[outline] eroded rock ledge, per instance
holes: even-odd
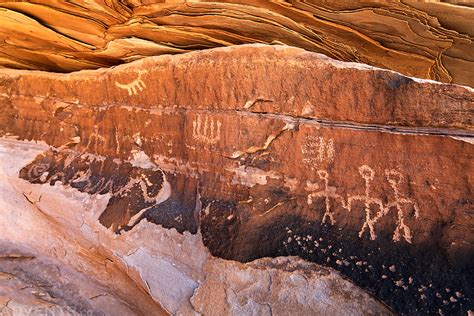
[[[469,283],[473,270],[472,169],[473,147],[472,117],[474,94],[471,88],[409,78],[395,73],[357,64],[337,62],[321,55],[281,46],[251,45],[198,52],[176,56],[153,57],[108,70],[86,71],[63,75],[5,69],[0,75],[1,135],[45,142],[52,147],[24,165],[18,175],[32,183],[64,186],[97,197],[107,197],[103,212],[94,219],[119,236],[133,234],[141,226],[153,227],[143,218],[201,240],[214,256],[246,262],[257,258],[293,255],[334,268],[381,299],[398,312],[465,312],[472,308],[473,293]]]

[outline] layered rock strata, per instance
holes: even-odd
[[[77,70],[104,67],[159,54],[176,54],[196,50],[250,43],[273,43],[290,45],[325,54],[338,60],[360,62],[394,70],[407,75],[474,86],[472,71],[474,67],[473,50],[474,8],[464,1],[437,2],[429,1],[301,1],[247,1],[235,0],[213,1],[140,0],[80,1],[51,1],[47,0],[17,1],[2,0],[0,4],[0,65],[17,68],[67,72]]]
[[[297,256],[336,269],[381,299],[399,313],[424,312],[460,313],[472,309],[473,236],[472,201],[473,116],[474,92],[471,88],[425,81],[358,64],[337,62],[321,55],[282,46],[251,45],[170,56],[148,58],[108,70],[86,71],[64,75],[25,71],[3,70],[0,76],[1,135],[27,140],[44,141],[52,147],[24,166],[18,175],[31,183],[67,186],[93,196],[111,196],[98,219],[103,226],[119,235],[132,233],[143,219],[188,234],[202,233],[202,240],[213,256],[245,262],[268,256]]]

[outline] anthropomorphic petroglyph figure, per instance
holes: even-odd
[[[337,199],[335,200],[342,198],[336,192],[336,188],[332,186],[329,186],[329,176],[327,171],[323,170],[318,170],[317,172],[320,179],[324,181],[324,190],[317,192],[309,194],[307,200],[307,202],[310,206],[313,202],[313,198],[318,197],[324,197],[325,201],[325,212],[322,219],[322,224],[325,224],[327,219],[329,219],[330,224],[334,226],[335,222],[331,209],[330,198]]]
[[[334,158],[335,152],[333,139],[326,140],[322,137],[308,136],[306,140],[301,149],[303,156],[303,161],[313,169],[319,164],[325,162],[331,162]]]
[[[221,127],[222,123],[216,119],[210,118],[205,115],[198,115],[193,122],[193,129],[192,134],[194,139],[202,143],[212,145],[217,143],[220,139]]]
[[[414,216],[416,219],[419,218],[419,209],[417,204],[410,199],[403,196],[400,192],[399,186],[403,179],[403,175],[397,171],[392,169],[393,170],[385,170],[387,180],[392,188],[394,192],[395,201],[388,204],[387,207],[387,213],[390,208],[395,207],[397,211],[397,225],[392,239],[396,242],[400,240],[401,231],[403,232],[403,236],[405,240],[409,243],[411,243],[412,237],[410,228],[405,224],[404,219],[404,215],[403,211],[404,205],[411,206],[414,210]]]
[[[371,240],[376,240],[376,235],[375,224],[393,208],[397,209],[397,225],[393,237],[394,242],[400,241],[400,235],[409,243],[411,243],[412,237],[410,229],[404,222],[404,210],[407,206],[411,206],[415,211],[414,217],[419,218],[419,209],[416,203],[412,200],[404,196],[400,192],[399,186],[404,177],[398,171],[392,170],[385,170],[386,178],[394,192],[395,201],[389,202],[385,205],[381,199],[373,196],[372,187],[372,183],[375,177],[375,171],[367,165],[359,166],[359,173],[364,180],[365,188],[364,194],[354,195],[349,195],[346,200],[340,194],[336,193],[336,187],[329,185],[329,175],[327,171],[321,170],[317,171],[319,177],[324,183],[324,189],[317,192],[313,192],[308,195],[307,201],[309,205],[313,203],[315,198],[324,197],[325,203],[325,212],[322,219],[322,224],[326,223],[328,219],[330,224],[335,225],[333,208],[338,201],[344,210],[352,211],[354,206],[358,203],[364,205],[365,217],[364,222],[359,233],[359,237],[362,237],[367,230]],[[331,209],[331,199],[333,204]]]
[[[146,88],[146,85],[142,79],[142,74],[146,73],[144,72],[146,71],[141,70],[139,72],[138,70],[137,78],[127,84],[123,84],[116,81],[115,80],[115,84],[118,88],[123,89],[128,91],[129,96],[136,95],[145,88]]]
[[[86,151],[88,150],[92,150],[94,154],[98,154],[99,145],[105,146],[105,138],[99,134],[99,129],[97,125],[94,125],[93,130],[94,128],[94,132],[89,136],[88,142],[86,146]]]
[[[386,211],[382,202],[381,199],[378,199],[371,196],[371,185],[375,175],[375,173],[373,169],[366,165],[362,165],[364,166],[359,167],[359,172],[364,180],[365,184],[365,195],[363,196],[358,195],[349,197],[347,206],[349,211],[351,210],[353,200],[354,201],[360,201],[364,203],[364,209],[366,214],[365,221],[359,233],[359,237],[363,237],[362,236],[367,228],[369,230],[370,238],[371,240],[375,240],[376,236],[374,226],[380,218],[386,214]],[[375,206],[378,210],[373,217],[371,206]]]

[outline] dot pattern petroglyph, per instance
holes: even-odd
[[[405,222],[404,215],[404,209],[414,209],[414,218],[418,220],[420,211],[418,205],[411,199],[406,197],[400,193],[400,185],[403,180],[403,175],[399,172],[395,170],[385,170],[386,179],[390,185],[393,191],[394,201],[391,201],[386,204],[379,198],[373,196],[372,189],[372,185],[375,175],[375,171],[370,167],[366,165],[359,166],[359,172],[365,183],[365,190],[364,194],[350,195],[346,199],[341,195],[337,193],[336,187],[329,185],[329,175],[327,171],[323,170],[317,170],[318,176],[324,183],[324,188],[317,192],[313,192],[308,195],[307,200],[308,205],[312,204],[315,198],[324,198],[325,206],[325,212],[322,219],[322,225],[328,222],[332,225],[335,225],[334,212],[331,206],[331,202],[340,204],[342,208],[350,212],[356,203],[363,203],[365,214],[365,219],[358,236],[362,237],[367,230],[371,240],[376,240],[375,224],[392,209],[396,209],[397,215],[397,224],[392,238],[395,242],[399,241],[402,236],[407,243],[412,243],[412,234],[410,229]],[[378,212],[373,214],[374,207]]]
[[[314,167],[324,162],[329,162],[333,161],[335,154],[335,150],[334,143],[333,139],[326,140],[322,137],[318,136],[307,136],[306,141],[301,148],[301,151],[303,155],[303,162],[310,166],[314,171]]]

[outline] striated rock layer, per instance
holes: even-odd
[[[265,0],[249,1],[234,0],[214,1],[202,0],[198,1],[170,0],[51,1],[47,0],[19,1],[1,0],[0,5],[0,65],[16,68],[66,72],[114,65],[152,55],[181,53],[196,50],[249,43],[286,44],[325,54],[338,60],[360,62],[394,70],[407,75],[466,85],[474,86],[473,67],[474,8],[464,1],[452,3],[407,0],[401,1],[269,1]]]
[[[357,64],[337,62],[321,55],[283,46],[250,45],[171,56],[152,57],[108,70],[85,71],[65,75],[4,69],[0,74],[0,134],[20,139],[43,141],[51,146],[19,171],[19,177],[42,187],[46,184],[70,188],[97,197],[111,197],[104,200],[104,210],[96,219],[106,228],[120,236],[132,234],[148,221],[200,239],[214,256],[245,262],[264,257],[296,256],[334,268],[381,299],[399,313],[426,312],[461,313],[472,309],[473,295],[470,278],[473,272],[473,213],[472,200],[473,118],[474,92],[471,88],[409,78],[396,73]],[[210,293],[227,281],[213,272],[191,301],[196,311],[206,312]],[[246,266],[248,275],[259,275],[259,264]],[[256,290],[263,301],[276,294]],[[216,310],[228,312],[229,306],[218,304]],[[282,295],[298,302],[297,294]],[[238,295],[225,298],[241,302]],[[292,277],[281,273],[281,280]],[[244,306],[235,313],[246,312]],[[277,261],[268,265],[269,272]]]

